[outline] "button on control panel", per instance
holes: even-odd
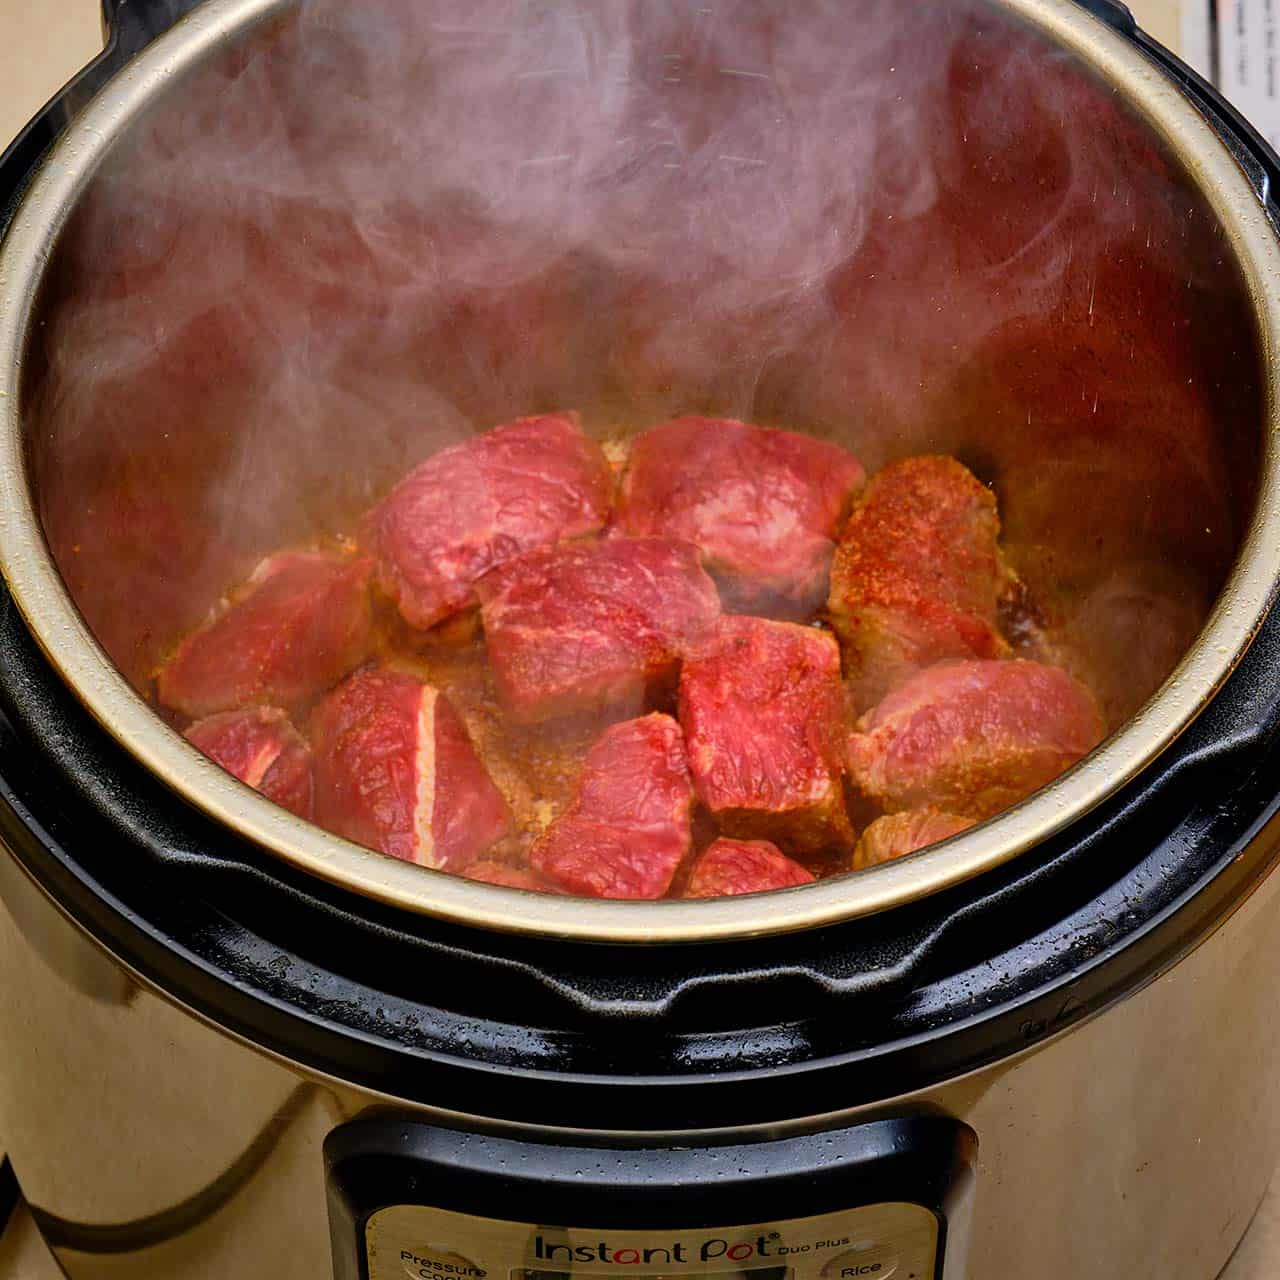
[[[822,1272],[823,1280],[886,1280],[897,1273],[899,1260],[898,1251],[895,1244],[872,1237],[859,1241],[846,1253],[842,1253],[824,1265]]]

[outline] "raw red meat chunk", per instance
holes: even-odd
[[[557,819],[534,846],[529,857],[534,868],[571,893],[604,898],[651,899],[662,897],[670,888],[675,872],[691,848],[690,817],[693,798],[680,726],[669,715],[653,714],[609,727],[588,752],[574,802],[566,814]]]
[[[367,657],[371,643],[371,617],[368,590],[371,563],[365,558],[318,552],[285,552],[266,558],[213,622],[187,636],[157,675],[159,701],[194,718],[252,705],[274,705],[293,709],[327,690]]]
[[[872,480],[842,533],[833,561],[828,613],[845,646],[845,668],[853,697],[861,709],[874,704],[891,688],[920,668],[947,658],[993,658],[1007,655],[1008,647],[996,626],[1000,596],[1012,579],[998,548],[999,523],[994,496],[962,465],[950,457],[916,457],[888,466]]]
[[[933,806],[952,813],[980,818],[993,815],[1043,786],[1088,753],[1102,739],[1103,722],[1093,696],[1077,680],[1059,668],[1023,660],[948,662],[926,669],[907,681],[864,717],[848,742],[849,773],[865,794],[891,812]]]
[[[852,864],[855,869],[880,865],[924,848],[975,826],[977,819],[930,809],[924,809],[885,815],[872,822],[863,832],[856,847]]]
[[[805,435],[720,419],[685,417],[653,428],[640,435],[633,444],[614,522],[616,528],[630,535],[661,535],[689,540],[699,547],[729,606],[736,611],[801,617],[814,611],[824,599],[838,524],[866,476],[860,463],[842,447]]]
[[[312,734],[315,753],[315,820],[328,830],[396,858],[434,868],[459,871],[509,833],[509,813],[504,800],[474,750],[465,727],[446,697],[414,677],[390,670],[372,670],[354,674],[319,705],[313,717]]]
[[[806,869],[783,854],[769,841],[744,841],[721,838],[713,842],[694,864],[684,896],[689,899],[753,893],[810,883],[815,879]]]
[[[841,785],[842,698],[839,651],[833,635],[813,627],[727,614],[683,666],[680,683],[680,719],[686,735],[690,765],[698,795],[725,834],[749,839],[767,838],[801,854],[853,843]]]
[[[496,569],[477,584],[487,644],[499,695],[515,719],[528,723],[583,710],[630,702],[637,711],[650,684],[674,674],[675,663],[721,611],[715,585],[700,565],[697,549],[687,542],[658,538],[620,539],[572,544],[531,552]]]
[[[577,414],[562,413],[516,420],[437,453],[413,470],[366,519],[365,538],[376,556],[378,582],[412,627],[424,629],[475,603],[474,585],[482,575],[520,553],[600,530],[608,516],[614,480],[601,448],[582,433]]]
[[[560,891],[547,880],[530,869],[509,864],[490,859],[482,859],[467,866],[462,873],[467,879],[499,886],[515,888],[538,892],[556,894]]]
[[[301,817],[310,819],[312,811],[312,760],[310,748],[294,728],[283,711],[277,708],[258,707],[212,715],[190,726],[185,733],[187,739],[214,762],[268,799]]]

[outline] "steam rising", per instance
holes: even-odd
[[[255,556],[284,541],[342,530],[406,468],[446,443],[520,413],[579,406],[600,435],[693,409],[811,429],[849,443],[871,467],[917,449],[954,450],[997,483],[1017,559],[1041,591],[1061,588],[1062,620],[1126,557],[1182,566],[1174,591],[1202,603],[1232,542],[1234,502],[1214,417],[1252,411],[1251,389],[1222,378],[1223,346],[1252,350],[1234,281],[1209,219],[1140,127],[1066,56],[981,3],[884,0],[645,0],[632,3],[508,0],[304,0],[287,18],[201,72],[114,153],[70,239],[49,338],[45,412],[53,437],[40,470],[46,522],[73,590],[116,659],[135,674]],[[129,574],[129,599],[105,585]]]

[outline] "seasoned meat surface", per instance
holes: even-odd
[[[869,797],[889,812],[933,806],[952,813],[980,818],[993,815],[1046,784],[1088,753],[1102,738],[1104,725],[1094,697],[1077,680],[1059,668],[1020,660],[943,662],[913,676],[862,718],[848,742],[849,771],[854,782]]]
[[[745,616],[726,614],[685,661],[679,685],[679,711],[698,795],[725,834],[747,839],[769,838],[800,855],[851,845],[852,837],[841,785],[842,700],[839,653],[834,637],[822,629]]]
[[[598,531],[608,517],[614,481],[601,447],[583,434],[576,413],[561,413],[521,419],[496,428],[435,454],[413,470],[365,520],[364,540],[377,558],[377,582],[412,627],[425,629],[475,603],[474,585],[485,573],[524,552]]]
[[[485,883],[537,892],[627,899],[696,898],[761,892],[890,861],[969,828],[1045,784],[1087,753],[1104,734],[1087,653],[1003,562],[994,496],[954,458],[913,457],[887,467],[868,484],[851,453],[813,438],[725,419],[678,418],[630,438],[623,424],[602,448],[585,436],[574,413],[520,419],[437,454],[412,472],[364,519],[365,550],[286,551],[267,557],[157,673],[157,696],[204,754],[272,800],[369,849]],[[1105,630],[1107,611],[1097,607],[1093,630]]]
[[[312,719],[312,738],[315,751],[316,821],[327,829],[386,854],[428,867],[460,870],[508,834],[510,812],[474,750],[466,729],[446,697],[429,685],[399,672],[374,669],[354,674],[319,705]]]
[[[700,898],[753,893],[811,883],[815,878],[809,871],[785,855],[772,842],[761,840],[748,841],[720,838],[713,842],[694,862],[683,897]]]
[[[719,597],[692,544],[663,538],[619,538],[600,542],[569,544],[528,553],[494,570],[477,584],[488,651],[499,695],[514,720],[528,723],[612,705],[625,713],[641,710],[649,687],[673,675],[678,659],[720,613]]]
[[[856,869],[879,865],[924,848],[975,826],[978,819],[931,809],[920,809],[885,815],[875,820],[862,833],[855,850],[852,865]]]
[[[663,535],[695,543],[718,582],[727,607],[735,611],[799,618],[812,613],[825,597],[838,523],[864,479],[863,467],[847,450],[807,435],[768,429],[731,420],[685,417],[650,429],[635,439],[621,489],[613,527],[628,535]]]
[[[553,823],[531,851],[530,864],[566,891],[594,897],[650,899],[666,895],[679,866],[691,848],[690,818],[693,798],[680,726],[669,716],[656,713],[615,725],[602,735],[586,756],[575,799],[569,811]]]
[[[157,674],[157,693],[162,704],[195,718],[252,705],[274,705],[293,710],[327,690],[367,657],[372,640],[368,588],[370,564],[366,558],[323,552],[290,551],[266,557],[211,622],[187,636]]]
[[[192,724],[185,732],[186,739],[225,770],[270,800],[300,817],[310,819],[312,815],[312,757],[310,748],[281,709],[268,707],[253,707],[244,710],[218,713]]]
[[[888,466],[873,478],[842,532],[833,563],[827,613],[845,647],[845,670],[856,707],[871,707],[893,687],[924,666],[949,658],[994,658],[1008,655],[1008,647],[997,628],[999,601],[1012,579],[998,548],[999,523],[994,495],[958,462],[950,457],[913,457]]]

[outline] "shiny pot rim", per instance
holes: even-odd
[[[768,895],[689,902],[617,902],[555,897],[471,882],[376,854],[295,818],[221,771],[161,720],[125,680],[93,637],[66,589],[45,540],[34,504],[24,444],[21,389],[26,340],[44,273],[58,236],[115,140],[180,76],[196,69],[213,50],[289,9],[294,0],[207,0],[109,81],[53,148],[28,189],[0,249],[0,560],[8,590],[43,653],[86,708],[124,748],[186,800],[254,844],[340,887],[416,913],[482,928],[587,941],[670,943],[748,937],[818,927],[880,912],[960,883],[1009,861],[1092,809],[1140,772],[1192,722],[1240,660],[1267,611],[1274,591],[1273,552],[1280,544],[1280,380],[1280,242],[1260,200],[1231,151],[1170,78],[1118,32],[1071,0],[989,0],[1075,54],[1116,90],[1177,157],[1219,221],[1241,269],[1258,330],[1266,409],[1257,502],[1234,567],[1196,642],[1148,703],[1088,758],[1032,797],[974,830],[889,865]]]

